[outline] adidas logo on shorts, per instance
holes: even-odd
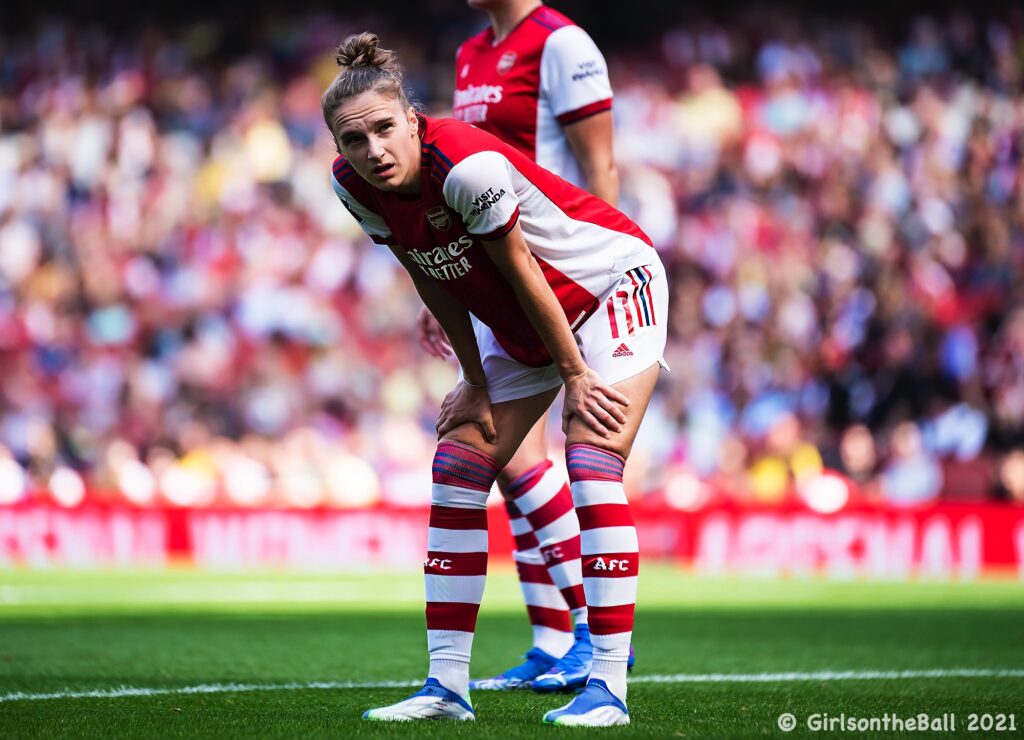
[[[612,357],[618,357],[633,356],[633,352],[623,343],[618,346],[618,348],[613,352]]]

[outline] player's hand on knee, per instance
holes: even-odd
[[[418,315],[416,321],[418,340],[422,348],[429,354],[440,359],[445,359],[452,354],[452,347],[443,329],[435,318],[426,307],[422,307]]]
[[[487,442],[497,444],[497,435],[492,416],[488,391],[483,388],[474,388],[460,381],[454,390],[447,395],[442,404],[436,427],[439,440],[448,432],[466,423],[474,423],[480,427]]]
[[[568,434],[570,418],[577,416],[591,429],[606,439],[621,430],[627,419],[623,409],[629,405],[628,398],[603,381],[594,370],[588,368],[584,372],[565,380],[565,399],[562,415],[562,431]]]

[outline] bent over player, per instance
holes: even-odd
[[[409,274],[424,303],[441,324],[462,366],[462,378],[443,402],[438,422],[425,576],[429,670],[425,687],[408,699],[364,714],[375,720],[475,719],[468,687],[471,646],[486,574],[487,538],[486,498],[498,475],[564,383],[566,389],[563,416],[571,494],[580,523],[582,571],[594,651],[592,671],[584,690],[565,706],[545,714],[546,723],[576,726],[627,725],[626,670],[637,588],[638,543],[622,482],[624,466],[656,381],[666,338],[667,288],[664,269],[647,236],[633,222],[605,202],[548,172],[516,149],[463,122],[419,116],[409,103],[393,53],[379,48],[376,35],[362,34],[346,39],[336,53],[341,70],[322,98],[325,119],[339,150],[331,181],[339,198],[374,241],[388,246]]]
[[[612,94],[604,58],[587,33],[562,14],[534,0],[469,0],[469,6],[488,12],[489,26],[463,43],[456,53],[453,116],[493,134],[546,168],[615,206],[618,193],[618,177],[612,152]],[[513,556],[532,628],[533,643],[523,662],[493,677],[470,682],[473,689],[506,689],[527,688],[542,691],[582,688],[591,670],[592,650],[579,556],[579,523],[573,510],[569,486],[547,458],[547,413],[542,415],[498,477],[516,546]],[[452,351],[437,321],[424,308],[418,319],[420,342],[433,356],[447,357]]]

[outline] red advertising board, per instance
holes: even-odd
[[[718,507],[689,513],[663,507],[634,506],[643,557],[689,564],[698,572],[776,575],[822,574],[833,577],[898,579],[917,576],[970,580],[984,573],[1013,573],[1024,579],[1024,508],[1001,505],[941,505],[909,510],[861,508],[825,515],[802,509],[761,509]],[[427,509],[289,510],[137,509],[88,505],[70,510],[36,503],[0,508],[0,565],[48,567],[129,567],[184,563],[214,570],[271,567],[340,571],[415,568],[425,552]],[[491,553],[497,558],[509,556],[512,543],[501,509],[491,508]]]

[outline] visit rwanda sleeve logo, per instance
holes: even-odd
[[[470,217],[475,217],[488,210],[494,205],[506,194],[506,190],[502,189],[496,193],[493,187],[473,199],[472,203],[473,207],[470,213]]]

